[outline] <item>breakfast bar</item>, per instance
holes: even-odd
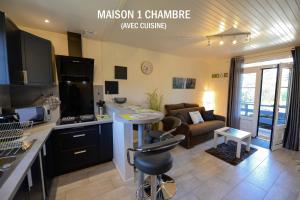
[[[138,125],[138,146],[143,145],[144,137],[144,131],[145,125],[155,123],[160,121],[164,117],[163,113],[149,109],[146,109],[140,106],[138,106],[127,104],[122,105],[113,103],[108,103],[106,106],[107,112],[112,116],[113,120],[113,153],[114,151],[113,161],[120,174],[124,181],[131,180],[134,176],[134,171],[132,167],[127,162],[127,156],[126,152],[128,148],[133,148],[134,142],[134,134],[133,125]],[[143,175],[139,174],[139,178],[138,183],[142,183]]]

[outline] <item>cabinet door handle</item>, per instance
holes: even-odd
[[[32,185],[33,187],[33,183],[31,170],[30,168],[27,173],[27,177],[29,190],[31,190]]]
[[[78,151],[74,152],[74,156],[75,155],[86,153],[86,150],[80,150],[82,151]]]
[[[76,60],[71,61],[74,63],[80,63],[80,61]]]
[[[43,144],[43,156],[47,156],[46,146],[47,145]]]
[[[73,135],[73,138],[83,137],[87,135],[85,134],[80,134],[76,135]]]
[[[23,76],[23,80],[24,84],[28,84],[28,81],[27,70],[23,70],[22,73]]]

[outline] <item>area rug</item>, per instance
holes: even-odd
[[[257,151],[257,149],[252,147],[250,147],[250,151],[248,153],[246,150],[246,145],[242,144],[241,151],[241,157],[240,159],[236,158],[236,153],[237,143],[233,141],[228,141],[227,144],[223,143],[218,145],[217,148],[211,148],[205,151],[208,153],[230,164],[235,166],[239,164],[241,162],[246,159],[250,156],[255,152]]]

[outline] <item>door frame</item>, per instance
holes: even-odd
[[[275,146],[273,146],[273,140],[274,128],[275,130],[278,125],[277,124],[279,113],[279,103],[278,103],[280,96],[281,80],[282,76],[282,72],[284,68],[292,70],[290,72],[289,79],[287,97],[286,117],[286,120],[288,120],[289,111],[290,105],[290,99],[291,85],[292,81],[293,67],[292,69],[293,64],[289,63],[285,63],[283,64],[278,64],[278,72],[279,78],[278,76],[277,82],[278,82],[276,90],[276,98],[275,111],[273,124],[272,131],[272,139],[270,145],[270,149],[273,151],[278,149],[282,147],[282,143],[280,144],[275,144]],[[286,123],[279,126],[285,130],[287,121],[286,122]]]
[[[256,130],[256,137],[258,136],[259,126],[259,118],[261,111],[260,107],[261,103],[262,90],[263,82],[263,72],[264,70],[273,69],[277,69],[276,79],[274,95],[273,111],[272,122],[271,132],[269,144],[269,149],[270,149],[272,145],[273,135],[274,122],[276,113],[275,112],[277,100],[278,86],[278,80],[280,72],[279,68],[279,64],[275,64],[277,65],[269,65],[262,68],[261,69],[261,76],[259,92],[260,91],[258,98],[259,98],[258,109],[257,121]]]
[[[242,74],[252,73],[256,73],[255,93],[254,100],[253,117],[245,116],[240,115],[240,120],[253,120],[253,122],[255,125],[258,119],[258,115],[259,99],[256,98],[258,94],[259,96],[260,91],[260,87],[261,73],[261,68],[259,67],[254,67],[250,68],[244,68]],[[251,131],[252,137],[255,137],[257,127],[254,126],[252,130]]]

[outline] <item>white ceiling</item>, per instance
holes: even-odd
[[[300,43],[300,0],[85,0],[0,0],[0,9],[16,22],[25,26],[59,32],[64,32],[68,31],[81,32],[84,30],[94,31],[97,35],[91,37],[98,39],[117,42],[142,48],[185,56],[204,57],[208,56],[219,57],[224,57],[245,54],[295,45]],[[136,30],[120,30],[120,20],[97,20],[97,9],[128,9],[132,10],[159,9],[191,9],[191,20],[162,20],[168,24],[167,30],[148,31]],[[205,40],[205,36],[219,33],[223,30],[229,29],[235,25],[242,31],[250,31],[252,35],[251,42],[247,43],[240,42],[236,45],[232,45],[230,40],[224,40],[225,44],[221,46],[214,40],[211,47],[207,47],[207,40]],[[45,18],[49,19],[52,23],[47,24],[43,22]]]

